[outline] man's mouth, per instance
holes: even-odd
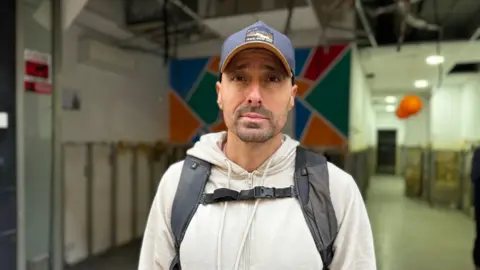
[[[242,118],[246,118],[250,120],[259,120],[266,119],[266,117],[260,114],[256,113],[246,113],[241,115]]]

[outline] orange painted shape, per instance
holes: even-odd
[[[223,120],[220,121],[212,126],[211,129],[212,132],[217,132],[226,131],[227,129],[227,128]]]
[[[296,80],[296,84],[298,88],[297,91],[297,96],[302,97],[303,97],[306,92],[311,88],[311,84],[308,82],[301,80]]]
[[[343,147],[346,142],[343,136],[342,136],[327,124],[325,120],[317,115],[313,115],[308,127],[307,131],[303,137],[302,143],[305,145],[314,146],[339,146]]]
[[[220,57],[218,56],[216,56],[211,58],[208,69],[212,72],[216,73],[214,74],[218,73],[219,69]]]
[[[170,142],[181,143],[189,143],[194,135],[196,131],[200,126],[200,121],[192,114],[190,110],[176,95],[173,91],[169,91],[170,113]]]

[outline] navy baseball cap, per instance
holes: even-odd
[[[229,36],[223,43],[219,67],[220,69],[220,73],[223,73],[226,67],[235,54],[245,49],[254,48],[263,48],[275,54],[281,61],[287,71],[289,71],[291,76],[294,77],[295,65],[295,56],[294,49],[290,40],[286,35],[270,27],[261,21],[259,21]]]

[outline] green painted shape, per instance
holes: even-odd
[[[205,72],[203,77],[197,86],[194,92],[191,96],[187,103],[192,110],[203,120],[205,124],[209,125],[214,123],[218,119],[219,115],[219,110],[217,102],[216,103],[217,97],[215,86],[217,80],[217,76],[209,72]]]
[[[350,97],[351,50],[349,48],[348,50],[336,64],[311,91],[305,99],[308,104],[325,118],[341,132],[346,137],[348,137],[349,123]]]

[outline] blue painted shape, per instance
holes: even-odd
[[[196,134],[195,135],[192,139],[192,143],[194,143],[198,141],[199,141],[201,136],[206,134],[210,132],[209,131],[208,127],[202,127],[198,129]]]
[[[309,120],[311,115],[311,111],[303,104],[304,103],[297,98],[295,100],[295,113],[294,118],[295,122],[294,128],[295,128],[294,132],[297,140],[301,140],[301,137]]]
[[[309,48],[303,48],[299,49],[295,49],[295,58],[296,64],[295,62],[296,68],[295,73],[297,76],[301,74],[302,71],[308,57],[311,51],[311,49]]]
[[[209,58],[197,58],[195,59],[191,59],[173,60],[170,65],[170,87],[184,100],[205,68],[208,63]]]
[[[197,133],[192,139],[192,143],[195,143],[200,140],[200,138],[202,134],[201,133]]]

